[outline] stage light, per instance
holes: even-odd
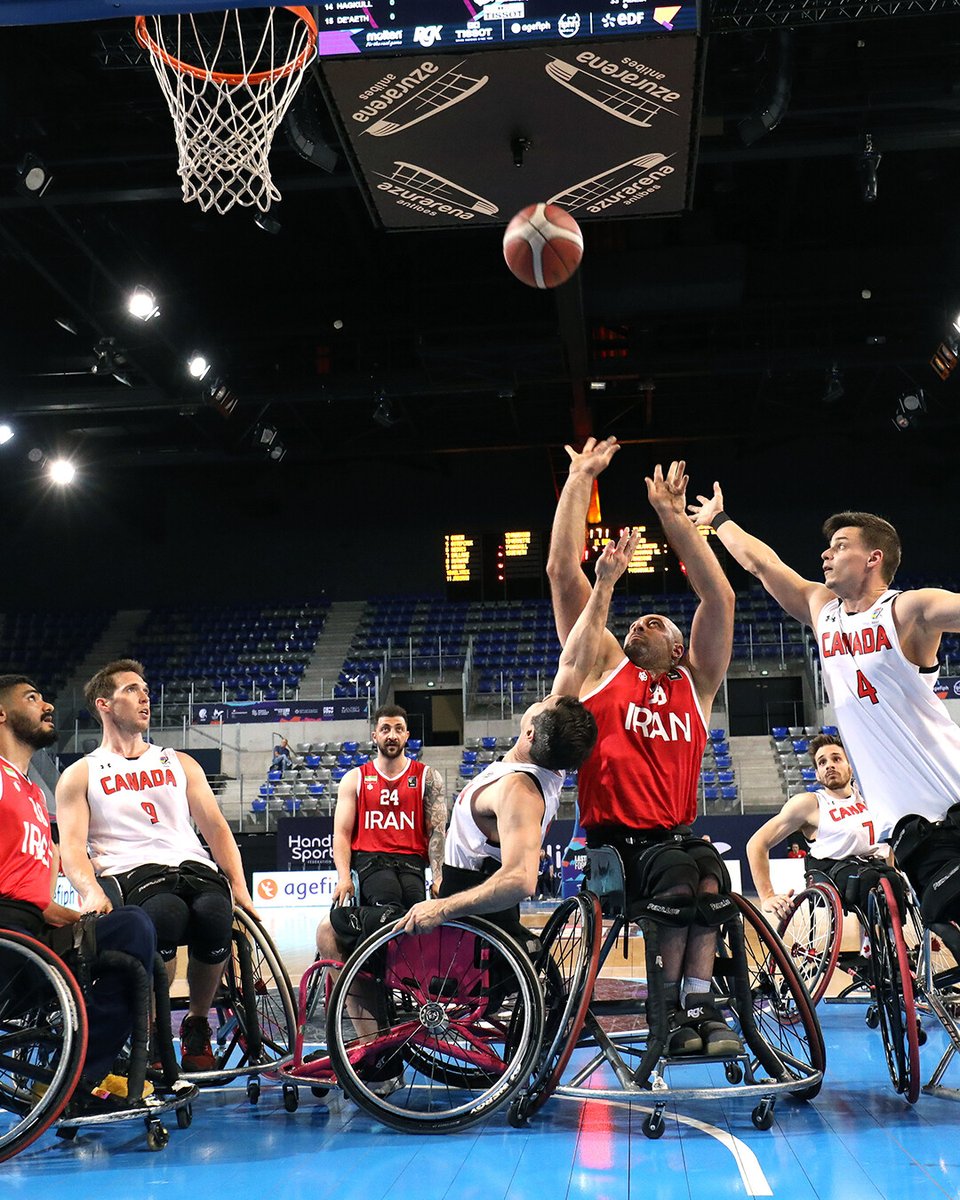
[[[137,286],[128,298],[127,304],[128,312],[134,317],[145,322],[159,315],[160,310],[153,292],[146,288]]]
[[[859,168],[861,176],[862,196],[863,200],[868,203],[876,200],[878,193],[878,170],[882,155],[873,148],[872,135],[868,133],[865,137],[864,150],[859,161]]]
[[[0,445],[4,445],[13,439],[15,432],[13,428],[9,424],[3,423],[0,426]]]
[[[265,448],[273,445],[277,435],[277,428],[271,425],[266,424],[261,426],[257,435],[258,443]]]
[[[238,403],[238,397],[233,393],[225,382],[220,379],[216,379],[207,386],[206,394],[208,401],[225,419],[231,416]]]
[[[18,178],[18,188],[22,193],[35,198],[41,198],[52,181],[52,177],[43,162],[35,154],[28,152],[24,157],[17,170]]]
[[[210,365],[203,355],[195,352],[188,361],[188,371],[191,377],[199,381],[204,379],[210,370]]]
[[[286,449],[282,442],[275,440],[271,446],[268,453],[268,457],[274,462],[278,462],[282,461],[286,453]]]
[[[920,415],[926,412],[926,405],[922,388],[901,394],[897,402],[897,410],[893,418],[893,423],[896,429],[902,432],[916,425]]]
[[[399,418],[396,417],[391,402],[388,398],[381,396],[378,401],[373,412],[372,417],[375,422],[383,427],[388,429],[397,424]]]
[[[589,384],[589,390],[597,392],[605,391],[607,387],[606,381],[602,380],[591,380]]]
[[[50,479],[56,484],[63,486],[71,484],[74,480],[76,476],[76,467],[68,459],[56,459],[49,463],[48,472]]]
[[[959,349],[957,340],[945,340],[938,347],[931,358],[930,363],[931,367],[941,380],[946,382],[957,365]]]

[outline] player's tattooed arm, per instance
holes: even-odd
[[[445,789],[442,776],[436,768],[428,767],[425,775],[424,798],[424,814],[425,826],[428,831],[428,855],[432,878],[432,888],[434,895],[438,891],[442,876],[445,834],[447,819],[447,811]]]

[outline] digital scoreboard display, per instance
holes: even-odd
[[[445,577],[447,584],[468,584],[480,579],[479,547],[476,539],[462,533],[451,533],[444,536],[444,551]]]
[[[627,575],[655,574],[666,569],[666,558],[669,548],[665,540],[651,537],[645,525],[637,525],[630,528],[640,532],[630,563],[627,568]],[[608,541],[618,539],[621,531],[607,526],[594,525],[588,527],[585,548],[584,561],[592,562],[599,556]]]
[[[316,6],[319,27],[318,54],[323,57],[472,49],[630,35],[688,33],[698,29],[697,3],[657,4],[639,0],[593,0],[582,6],[566,7],[561,0],[327,0]]]

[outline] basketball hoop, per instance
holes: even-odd
[[[272,181],[268,159],[274,135],[301,82],[304,69],[316,53],[317,25],[305,6],[283,6],[260,10],[243,9],[228,12],[137,16],[135,26],[137,41],[149,54],[174,122],[184,202],[197,201],[202,209],[224,213],[237,204],[266,212],[281,194]]]

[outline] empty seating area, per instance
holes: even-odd
[[[79,611],[74,609],[67,612],[35,611],[6,613],[0,617],[0,661],[5,671],[16,671],[31,675],[47,699],[55,699],[63,685],[103,633],[113,614],[106,611]]]
[[[741,811],[739,791],[728,739],[724,728],[711,728],[705,748],[701,771],[701,782],[705,813]]]
[[[837,736],[838,730],[836,726],[796,726],[790,727],[778,726],[772,728],[771,735],[776,753],[779,771],[785,798],[800,792],[816,790],[820,785],[817,779],[815,766],[809,748],[810,739],[821,733]]]
[[[324,623],[328,604],[324,599],[291,605],[174,608],[153,610],[139,631],[134,653],[144,664],[157,702],[162,687],[165,722],[186,712],[189,703],[207,703],[228,700],[273,700],[295,695]]]
[[[296,744],[291,760],[283,769],[269,768],[250,805],[252,814],[270,813],[281,816],[300,815],[308,816],[333,811],[339,783],[352,768],[366,764],[376,753],[376,745],[371,741],[344,740]],[[405,751],[407,758],[419,759],[422,752],[421,740],[410,738]]]
[[[485,736],[481,738],[474,737],[466,738],[464,744],[456,782],[453,790],[455,795],[488,765],[498,759],[514,745],[516,736],[508,737]]]

